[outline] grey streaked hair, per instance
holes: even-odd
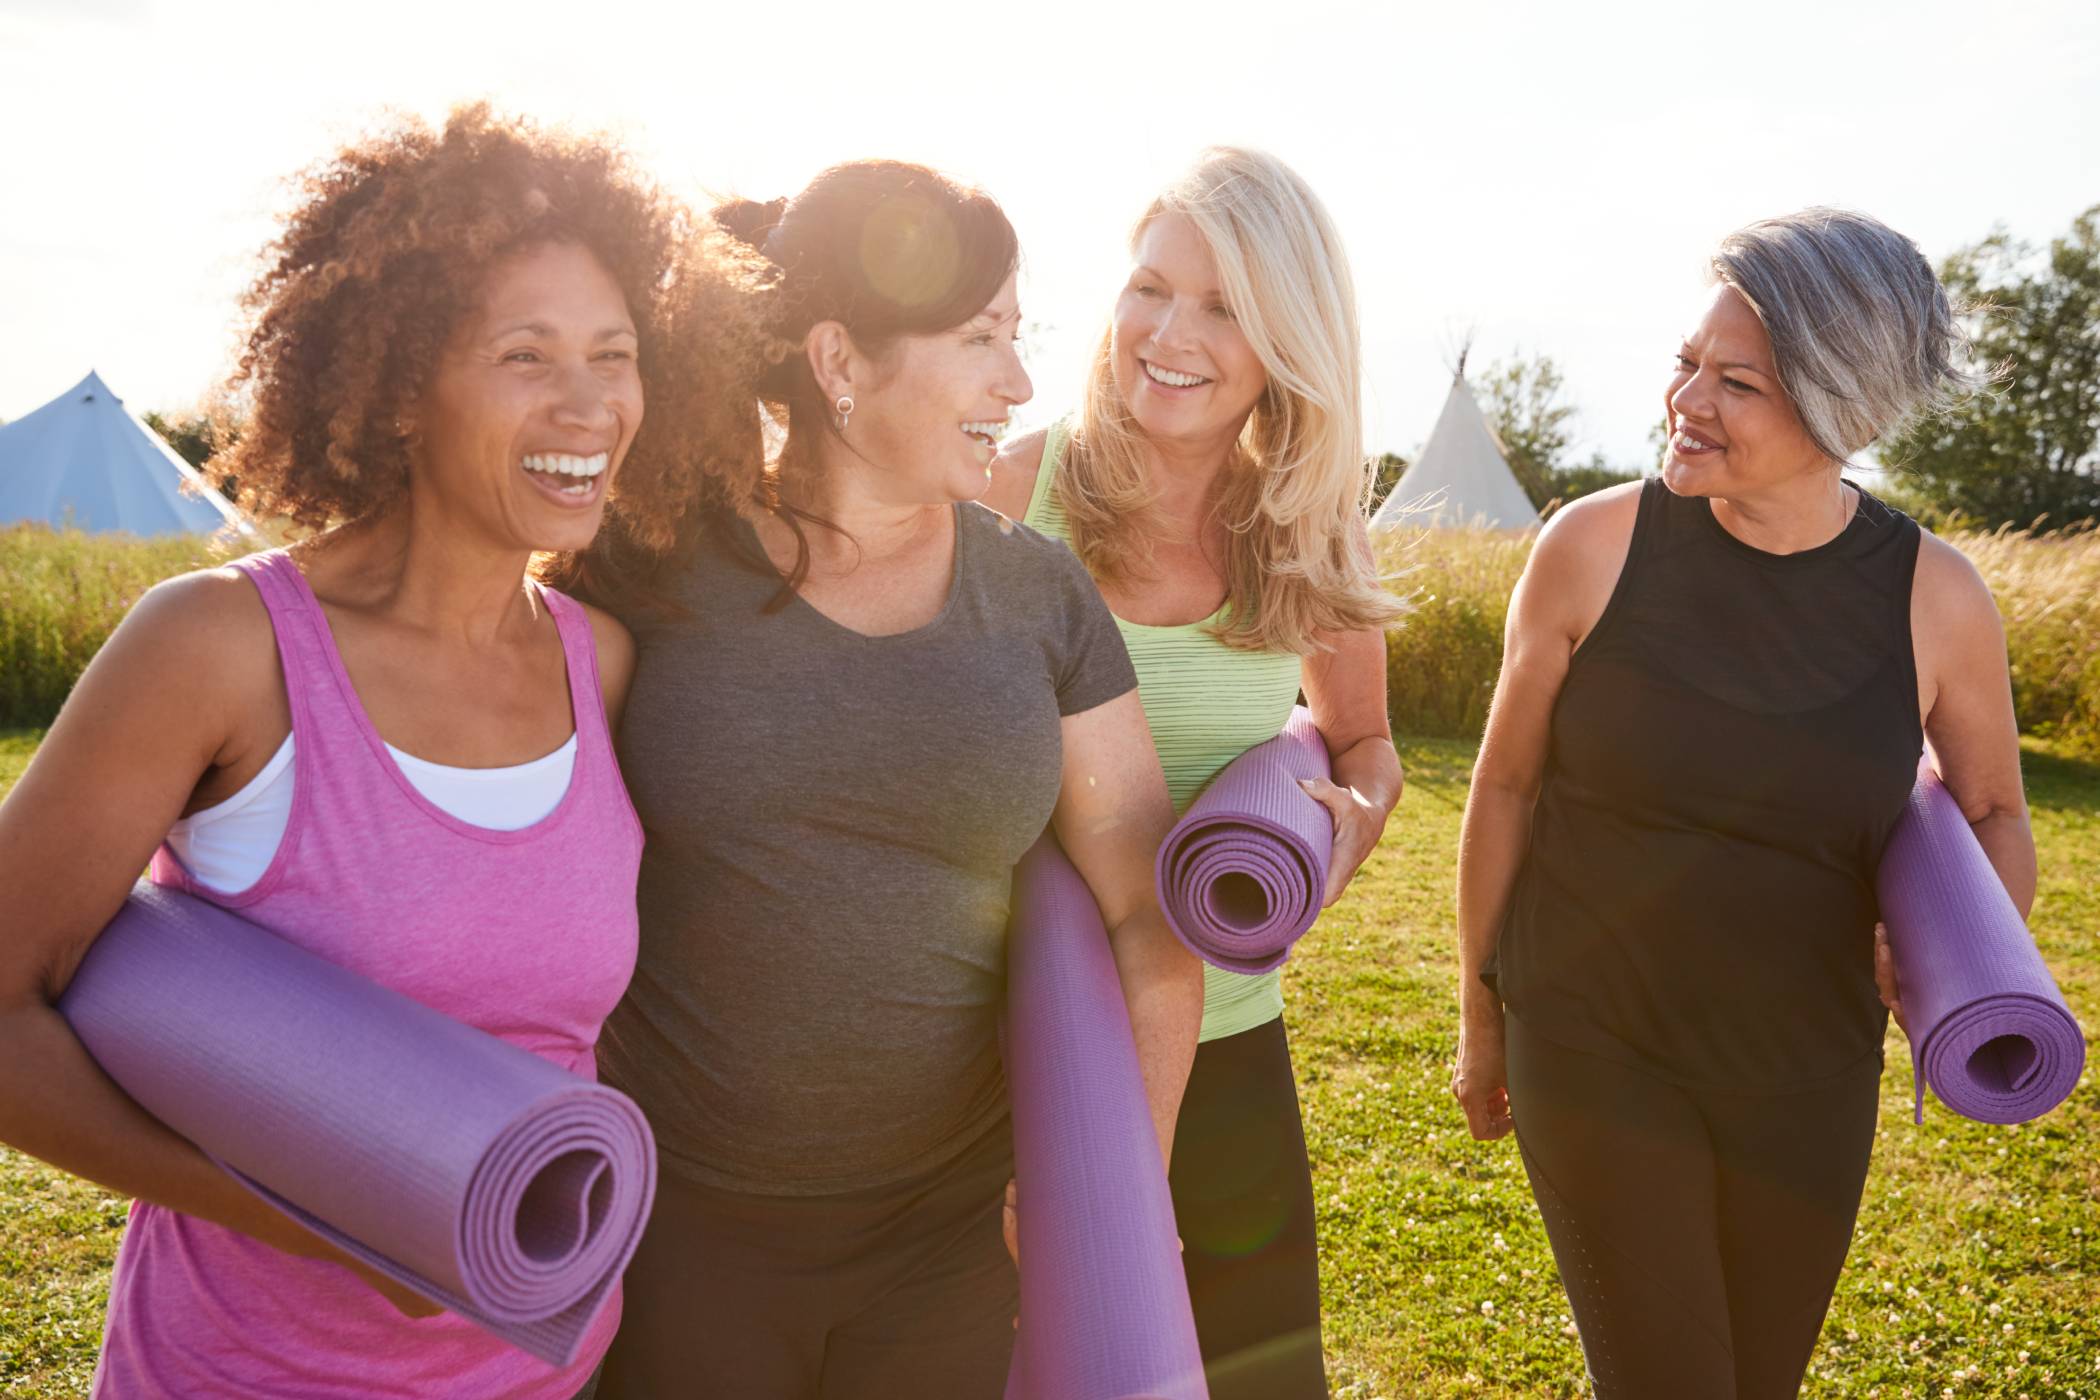
[[[1739,293],[1763,323],[1772,344],[1778,376],[1814,446],[1839,463],[1918,415],[1940,410],[1985,381],[1968,366],[1968,339],[1932,267],[1913,242],[1876,220],[1844,209],[1817,207],[1747,225],[1725,238],[1710,260],[1711,276]]]

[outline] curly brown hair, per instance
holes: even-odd
[[[664,192],[609,141],[546,130],[476,104],[454,110],[440,133],[412,120],[346,147],[297,179],[300,198],[244,303],[253,323],[229,388],[249,401],[243,432],[219,465],[238,479],[243,505],[310,531],[376,514],[406,497],[417,405],[445,343],[479,296],[487,269],[499,258],[547,242],[572,242],[590,251],[620,286],[636,324],[646,415],[608,501],[605,531],[647,561],[675,552],[683,521],[716,495],[715,481],[748,481],[758,472],[763,446],[753,383],[770,344],[761,287],[767,275],[765,260]],[[591,570],[571,559],[549,571],[573,579]]]

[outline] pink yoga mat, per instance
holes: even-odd
[[[1109,939],[1091,891],[1052,837],[1046,834],[1022,859],[1014,878],[1005,1050],[1012,1103],[1020,1238],[1020,1325],[1006,1400],[1207,1400],[1208,1394],[1177,1243],[1172,1204]]]
[[[1920,1123],[1927,1084],[1945,1105],[1967,1118],[1994,1124],[2020,1123],[2042,1116],[2063,1102],[2079,1081],[2086,1057],[2083,1035],[2037,950],[2033,939],[1949,791],[1928,764],[1921,764],[1918,781],[1879,866],[1877,889],[1909,1028],[1916,1086],[1915,1119]]]
[[[1217,774],[1170,832],[1157,854],[1156,877],[1161,904],[1171,930],[1196,956],[1221,969],[1238,973],[1264,973],[1285,961],[1294,942],[1310,929],[1319,914],[1332,852],[1332,814],[1299,787],[1299,779],[1331,779],[1329,754],[1307,708],[1297,707],[1279,736],[1247,751]]]
[[[208,902],[142,882],[90,951],[58,1006],[94,1059],[134,1100],[278,1208],[372,1267],[550,1364],[567,1365],[633,1253],[654,1196],[656,1155],[647,1120],[629,1099],[325,961]]]

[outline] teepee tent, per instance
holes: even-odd
[[[233,506],[141,420],[91,371],[80,383],[43,406],[0,429],[0,526],[26,521],[99,533],[120,531],[142,536],[215,533],[229,526],[247,534],[251,528]]]
[[[1443,408],[1419,458],[1408,467],[1373,517],[1372,528],[1402,524],[1518,530],[1538,526],[1539,516],[1504,457],[1501,448],[1464,377],[1463,356]]]

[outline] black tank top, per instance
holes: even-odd
[[[1676,496],[1657,478],[1643,488],[1627,560],[1603,615],[1575,654],[1552,717],[1549,753],[1529,844],[1488,979],[1529,1030],[1570,1047],[1622,1060],[1682,1084],[1778,1092],[1824,1080],[1879,1052],[1886,1019],[1872,979],[1875,867],[1912,786],[1922,744],[1909,617],[1919,527],[1862,490],[1854,517],[1831,542],[1793,555],[1769,555],[1726,532],[1704,498]]]

